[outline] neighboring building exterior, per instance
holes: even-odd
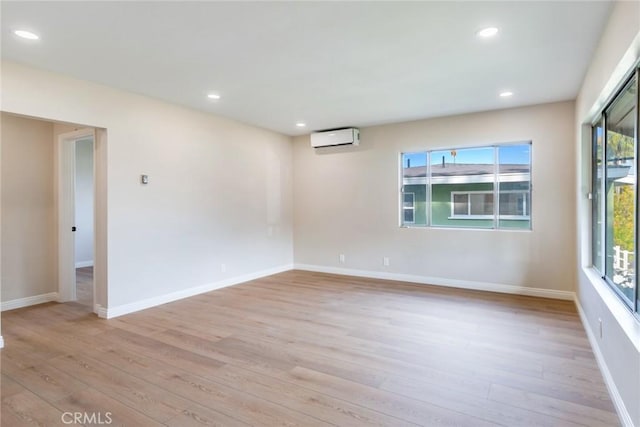
[[[498,228],[529,229],[531,204],[530,189],[530,166],[526,164],[500,164],[497,175],[493,164],[465,164],[443,163],[430,166],[430,183],[431,195],[428,201],[428,193],[427,166],[403,168],[403,226],[427,226],[427,206],[431,205],[429,226],[490,228],[494,227],[495,214],[497,214]],[[494,204],[497,195],[499,210],[494,214]]]

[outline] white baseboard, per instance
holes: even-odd
[[[606,385],[619,417],[624,427],[634,427],[633,421],[616,386],[605,360],[602,354],[596,337],[590,327],[584,311],[577,297],[574,300],[581,320],[596,359],[598,365],[603,376]]]
[[[501,284],[453,279],[385,272],[321,266],[304,264],[295,264],[294,269],[301,270],[346,275],[369,278],[391,280],[458,288],[523,295],[565,300],[574,300],[575,292]]]
[[[1,302],[0,311],[11,310],[24,307],[55,301],[58,299],[58,292],[52,292],[51,293],[43,294],[12,300]]]
[[[0,349],[4,347],[4,341],[2,336],[0,336]]]
[[[80,261],[75,263],[75,268],[93,267],[94,263],[94,261],[92,260],[89,260],[85,261]]]
[[[99,304],[95,304],[94,307],[94,313],[96,313],[98,317],[106,319],[108,318],[107,315],[107,309]]]
[[[99,317],[109,319],[178,300],[219,289],[279,273],[291,270],[294,265],[285,265],[223,280],[216,282],[194,287],[150,298],[139,301],[110,308],[98,307],[97,313]]]

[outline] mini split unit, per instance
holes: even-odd
[[[359,145],[359,129],[355,128],[344,128],[346,129],[341,129],[318,132],[315,132],[310,135],[311,146],[314,148],[338,146],[351,145]]]

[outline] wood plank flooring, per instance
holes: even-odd
[[[80,268],[76,268],[76,302],[91,307],[93,306],[93,267],[84,267]]]
[[[493,426],[620,426],[573,302],[469,291],[307,272],[291,271],[194,297],[111,320],[98,319],[82,303],[48,304],[2,313],[4,343],[1,368],[2,426],[42,425],[49,426],[65,425],[60,417],[66,412],[83,412],[104,418],[108,414],[112,425],[145,426]]]

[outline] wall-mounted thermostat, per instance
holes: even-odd
[[[141,174],[141,181],[140,179],[141,184],[145,185],[149,183],[149,179],[148,175],[143,174],[142,176]]]

